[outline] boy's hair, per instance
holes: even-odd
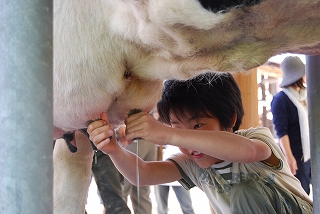
[[[174,80],[168,80],[164,83],[164,87],[161,99],[158,103],[157,106],[160,121],[170,125],[171,120],[170,115],[171,111],[179,120],[189,114],[193,119],[206,118],[210,118],[214,117],[217,118],[225,129],[233,128],[233,131],[238,130],[244,114],[242,103],[241,94],[239,87],[230,73],[216,73],[210,72],[198,76],[192,79],[184,81]],[[236,113],[236,122],[234,127],[232,127],[233,118]]]

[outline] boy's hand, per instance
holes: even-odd
[[[93,122],[88,126],[87,131],[89,135],[90,140],[95,144],[97,148],[105,153],[110,154],[116,151],[116,150],[119,146],[116,142],[113,128],[109,123],[108,118],[105,112],[104,112],[100,114],[100,116],[101,120],[98,120]]]
[[[129,142],[136,138],[141,138],[148,141],[161,145],[167,144],[167,139],[170,134],[171,128],[166,126],[155,119],[153,116],[146,112],[141,112],[132,115],[128,117],[125,121],[126,127],[126,134],[125,139]]]

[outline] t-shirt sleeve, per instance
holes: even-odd
[[[269,129],[265,127],[258,127],[254,128],[250,128],[246,130],[239,130],[235,133],[245,137],[246,137],[250,139],[256,139],[261,141],[267,144],[270,148],[273,154],[277,157],[280,162],[280,165],[278,166],[273,166],[271,167],[275,170],[279,170],[282,169],[283,165],[283,161],[282,161],[284,158],[283,154],[279,147],[274,140],[273,136]]]
[[[182,154],[174,154],[169,158],[167,159],[175,164],[180,172],[182,179],[178,180],[179,183],[187,190],[189,190],[195,186],[196,186],[195,182],[197,167],[194,167],[192,161],[191,161]]]
[[[185,173],[178,163],[172,159],[167,159],[170,161],[174,163],[179,170],[182,177],[182,178],[177,181],[187,190],[189,190],[195,186],[196,186],[192,181],[189,176]]]

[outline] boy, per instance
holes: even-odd
[[[270,131],[266,128],[251,128],[247,130],[238,130],[244,114],[242,104],[240,91],[233,77],[229,74],[208,73],[186,81],[168,80],[165,84],[161,99],[158,103],[157,108],[162,124],[145,112],[135,114],[126,118],[127,134],[125,139],[129,141],[139,137],[160,145],[170,144],[179,147],[182,153],[177,154],[165,161],[153,162],[138,161],[139,176],[136,175],[136,155],[127,151],[116,143],[113,128],[108,123],[108,119],[105,113],[101,113],[101,119],[89,125],[88,130],[91,139],[98,148],[109,155],[121,173],[132,183],[136,185],[154,185],[178,180],[188,189],[195,185],[204,191],[216,213],[250,213],[254,214],[261,213],[265,214],[276,213],[313,213],[312,202],[301,186],[298,180],[292,175],[283,155],[274,141]]]

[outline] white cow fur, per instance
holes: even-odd
[[[170,78],[186,79],[207,71],[245,71],[263,64],[270,57],[276,54],[287,52],[310,54],[318,54],[320,45],[320,0],[268,0],[256,6],[233,9],[226,13],[213,13],[204,9],[197,0],[54,0],[54,138],[60,138],[64,132],[85,128],[86,121],[98,118],[101,111],[107,111],[111,123],[117,125],[124,121],[129,110],[135,108],[149,110],[153,107],[159,98],[163,80]],[[80,151],[75,154],[69,154],[62,140],[57,141],[54,154],[55,174],[55,201],[54,205],[55,213],[60,214],[84,213],[84,205],[89,179],[92,151],[84,137],[77,133],[74,143]],[[124,77],[125,73],[130,75],[129,79]]]

